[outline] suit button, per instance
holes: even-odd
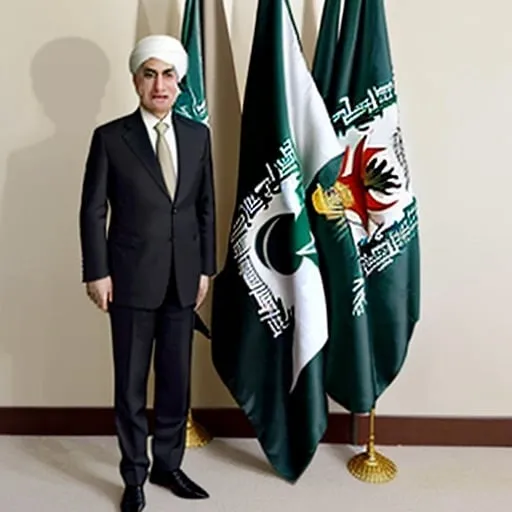
[[[175,214],[176,214],[178,210],[177,207],[173,207],[172,209],[172,213]]]

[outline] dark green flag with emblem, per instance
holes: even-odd
[[[186,75],[180,84],[181,92],[177,99],[174,110],[187,118],[208,124],[208,114],[205,90],[203,50],[203,28],[202,17],[203,13],[202,4],[202,0],[186,0],[181,39],[183,45],[188,55],[188,70]]]
[[[333,399],[352,412],[363,413],[370,411],[376,401],[394,380],[403,365],[414,328],[419,318],[420,276],[417,206],[402,140],[383,0],[345,0],[343,17],[332,68],[323,66],[330,74],[328,88],[320,73],[322,68],[317,66],[315,75],[343,150],[342,165],[336,178],[318,190],[315,205],[317,212],[323,216],[314,226],[328,301],[329,313],[329,341],[326,347],[326,389]],[[324,14],[314,62],[324,62],[326,58],[322,53],[327,49],[332,54],[332,23]],[[335,9],[334,3],[328,0],[324,8]],[[338,243],[331,242],[337,237]]]
[[[309,464],[326,429],[327,407],[324,383],[323,348],[327,340],[327,310],[315,240],[311,228],[309,198],[322,174],[336,174],[341,160],[341,149],[324,104],[305,62],[287,0],[259,0],[243,109],[236,206],[230,232],[228,255],[224,268],[214,282],[212,321],[212,357],[217,372],[253,426],[264,453],[278,473],[288,480],[295,481]]]

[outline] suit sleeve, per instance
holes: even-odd
[[[88,282],[109,276],[106,234],[107,200],[108,158],[103,138],[100,131],[96,130],[93,135],[86,165],[82,188],[80,211],[79,218],[81,247],[82,251],[82,282]]]
[[[211,276],[216,273],[216,232],[215,209],[215,199],[211,152],[210,132],[207,130],[205,138],[205,144],[201,162],[202,168],[202,181],[197,200],[197,207],[201,252],[201,274]]]

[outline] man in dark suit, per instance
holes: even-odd
[[[189,395],[191,344],[195,311],[203,301],[216,268],[215,241],[215,209],[209,131],[205,126],[182,117],[171,111],[179,90],[178,84],[187,71],[187,55],[179,41],[167,36],[150,36],[137,43],[130,57],[130,68],[141,105],[134,113],[101,126],[94,131],[84,177],[80,213],[80,229],[83,263],[83,278],[89,296],[98,307],[109,313],[113,345],[116,429],[122,457],[119,469],[126,487],[120,504],[123,512],[141,511],[145,505],[143,486],[148,474],[146,402],[147,379],[154,345],[155,397],[154,405],[155,419],[150,480],[184,498],[207,498],[208,494],[184,474],[180,467],[184,451]]]

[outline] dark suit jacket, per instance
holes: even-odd
[[[80,229],[84,283],[111,275],[113,282],[113,300],[118,305],[141,308],[156,308],[164,301],[173,263],[179,300],[184,307],[195,303],[200,274],[211,275],[216,271],[215,227],[215,209],[209,131],[207,127],[176,114],[172,116],[178,151],[178,182],[174,201],[169,197],[160,167],[139,111],[99,127],[94,131],[84,177],[80,213]],[[110,206],[110,220],[107,232],[105,227]]]

